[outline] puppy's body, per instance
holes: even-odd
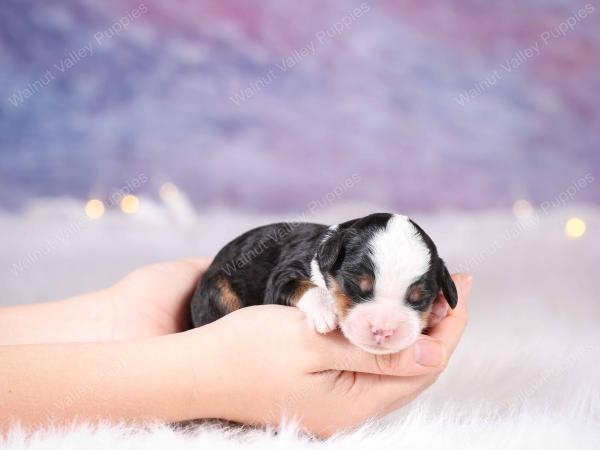
[[[456,305],[456,290],[442,260],[438,257],[435,245],[422,229],[405,216],[379,213],[331,226],[308,223],[282,223],[263,226],[247,232],[226,245],[217,255],[198,286],[191,303],[192,320],[195,327],[209,323],[241,307],[259,304],[280,304],[298,307],[305,312],[309,325],[318,332],[327,333],[339,325],[344,334],[357,346],[374,353],[391,353],[410,345],[427,325],[430,309],[441,288],[451,307]]]
[[[327,226],[313,223],[277,223],[256,228],[245,233],[229,243],[218,253],[199,284],[192,300],[191,308],[193,325],[197,327],[207,324],[239,308],[259,304],[277,304],[295,306],[298,300],[299,288],[310,280],[310,263],[313,258],[320,238],[327,230]]]

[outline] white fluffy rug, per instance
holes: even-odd
[[[160,424],[142,429],[112,425],[82,426],[60,430],[44,430],[26,438],[16,428],[0,446],[9,449],[170,448],[311,448],[388,448],[409,449],[456,448],[463,449],[600,448],[600,299],[598,293],[600,250],[600,209],[578,205],[558,205],[530,226],[522,227],[510,212],[496,211],[415,216],[418,222],[431,234],[451,268],[468,268],[474,275],[469,327],[445,374],[418,401],[389,416],[353,432],[318,442],[300,434],[291,423],[278,431],[227,429],[207,424],[183,430]],[[35,206],[23,215],[0,214],[0,234],[2,241],[0,282],[5,293],[0,305],[59,298],[112,283],[127,271],[143,263],[194,255],[212,254],[230,238],[249,227],[283,217],[246,217],[220,211],[202,216],[179,214],[148,202],[137,217],[125,217],[113,212],[98,220],[74,228],[81,206],[66,201]],[[331,222],[379,209],[371,206],[354,205],[327,209],[307,219]],[[585,218],[589,230],[581,239],[571,240],[564,237],[564,222],[571,214]]]

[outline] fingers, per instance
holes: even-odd
[[[456,274],[452,276],[458,292],[458,302],[455,310],[448,310],[446,317],[442,320],[430,331],[429,336],[439,340],[445,347],[450,355],[454,351],[461,337],[467,322],[467,303],[471,288],[472,281],[472,277],[466,274]]]
[[[439,373],[434,373],[411,377],[381,376],[371,387],[370,394],[379,404],[384,405],[384,413],[388,413],[402,407],[418,397],[421,393],[435,382]]]
[[[412,376],[425,374],[437,371],[444,366],[447,358],[446,349],[438,340],[427,336],[422,336],[411,346],[397,353],[384,355],[377,355],[368,353],[352,344],[338,331],[322,337],[323,341],[321,348],[324,352],[321,365],[317,370],[340,370],[392,376]]]
[[[472,280],[470,276],[465,274],[459,274],[453,276],[458,291],[458,303],[456,309],[447,311],[447,316],[440,321],[430,332],[430,337],[440,342],[447,351],[448,358],[455,349],[466,326],[467,320],[467,310],[466,305],[470,291]],[[409,397],[415,397],[435,381],[440,370],[434,371],[430,374],[411,378],[388,377],[381,377],[372,392],[373,396],[389,403],[389,411],[408,403],[407,393],[410,393]]]
[[[165,280],[178,281],[183,277],[187,279],[190,283],[195,284],[208,268],[212,260],[208,258],[191,258],[187,259],[175,260],[162,262],[142,267],[141,270],[151,271],[160,275]]]
[[[193,266],[198,270],[202,272],[206,271],[206,270],[209,266],[212,260],[211,258],[205,257],[202,257],[198,258],[190,258],[182,259],[181,261],[191,264]]]
[[[190,258],[188,259],[184,259],[167,261],[146,265],[139,268],[130,273],[129,275],[133,274],[146,276],[149,271],[160,275],[169,277],[183,274],[187,276],[197,276],[205,272],[211,262],[211,258]]]
[[[458,294],[458,304],[454,310],[448,310],[447,315],[433,328],[428,336],[423,335],[411,346],[397,353],[385,355],[375,355],[364,351],[352,344],[338,331],[319,337],[321,341],[320,349],[323,357],[318,370],[336,369],[382,375],[401,376],[412,376],[438,372],[446,365],[448,357],[455,349],[465,328],[467,320],[466,302],[470,291],[471,283],[471,277],[465,274],[453,275]]]

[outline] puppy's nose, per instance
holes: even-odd
[[[386,342],[392,336],[393,336],[396,331],[395,329],[385,329],[373,327],[372,326],[371,330],[375,343],[379,345]]]

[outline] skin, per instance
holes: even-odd
[[[407,404],[435,381],[445,367],[461,336],[467,321],[466,302],[472,281],[468,275],[454,275],[460,299],[456,310],[448,310],[441,295],[436,301],[436,309],[445,313],[428,336],[422,336],[414,345],[394,355],[371,355],[353,346],[337,331],[322,336],[309,330],[303,313],[297,309],[278,305],[265,305],[243,308],[205,327],[184,331],[188,323],[187,302],[199,278],[210,262],[206,258],[156,264],[138,269],[108,289],[60,301],[0,309],[0,404],[4,413],[0,416],[0,431],[7,431],[16,420],[28,431],[49,424],[65,424],[77,421],[109,420],[142,423],[154,420],[171,422],[201,418],[219,418],[251,424],[278,424],[284,418],[297,420],[308,431],[323,437],[354,427],[375,416],[380,416]]]

